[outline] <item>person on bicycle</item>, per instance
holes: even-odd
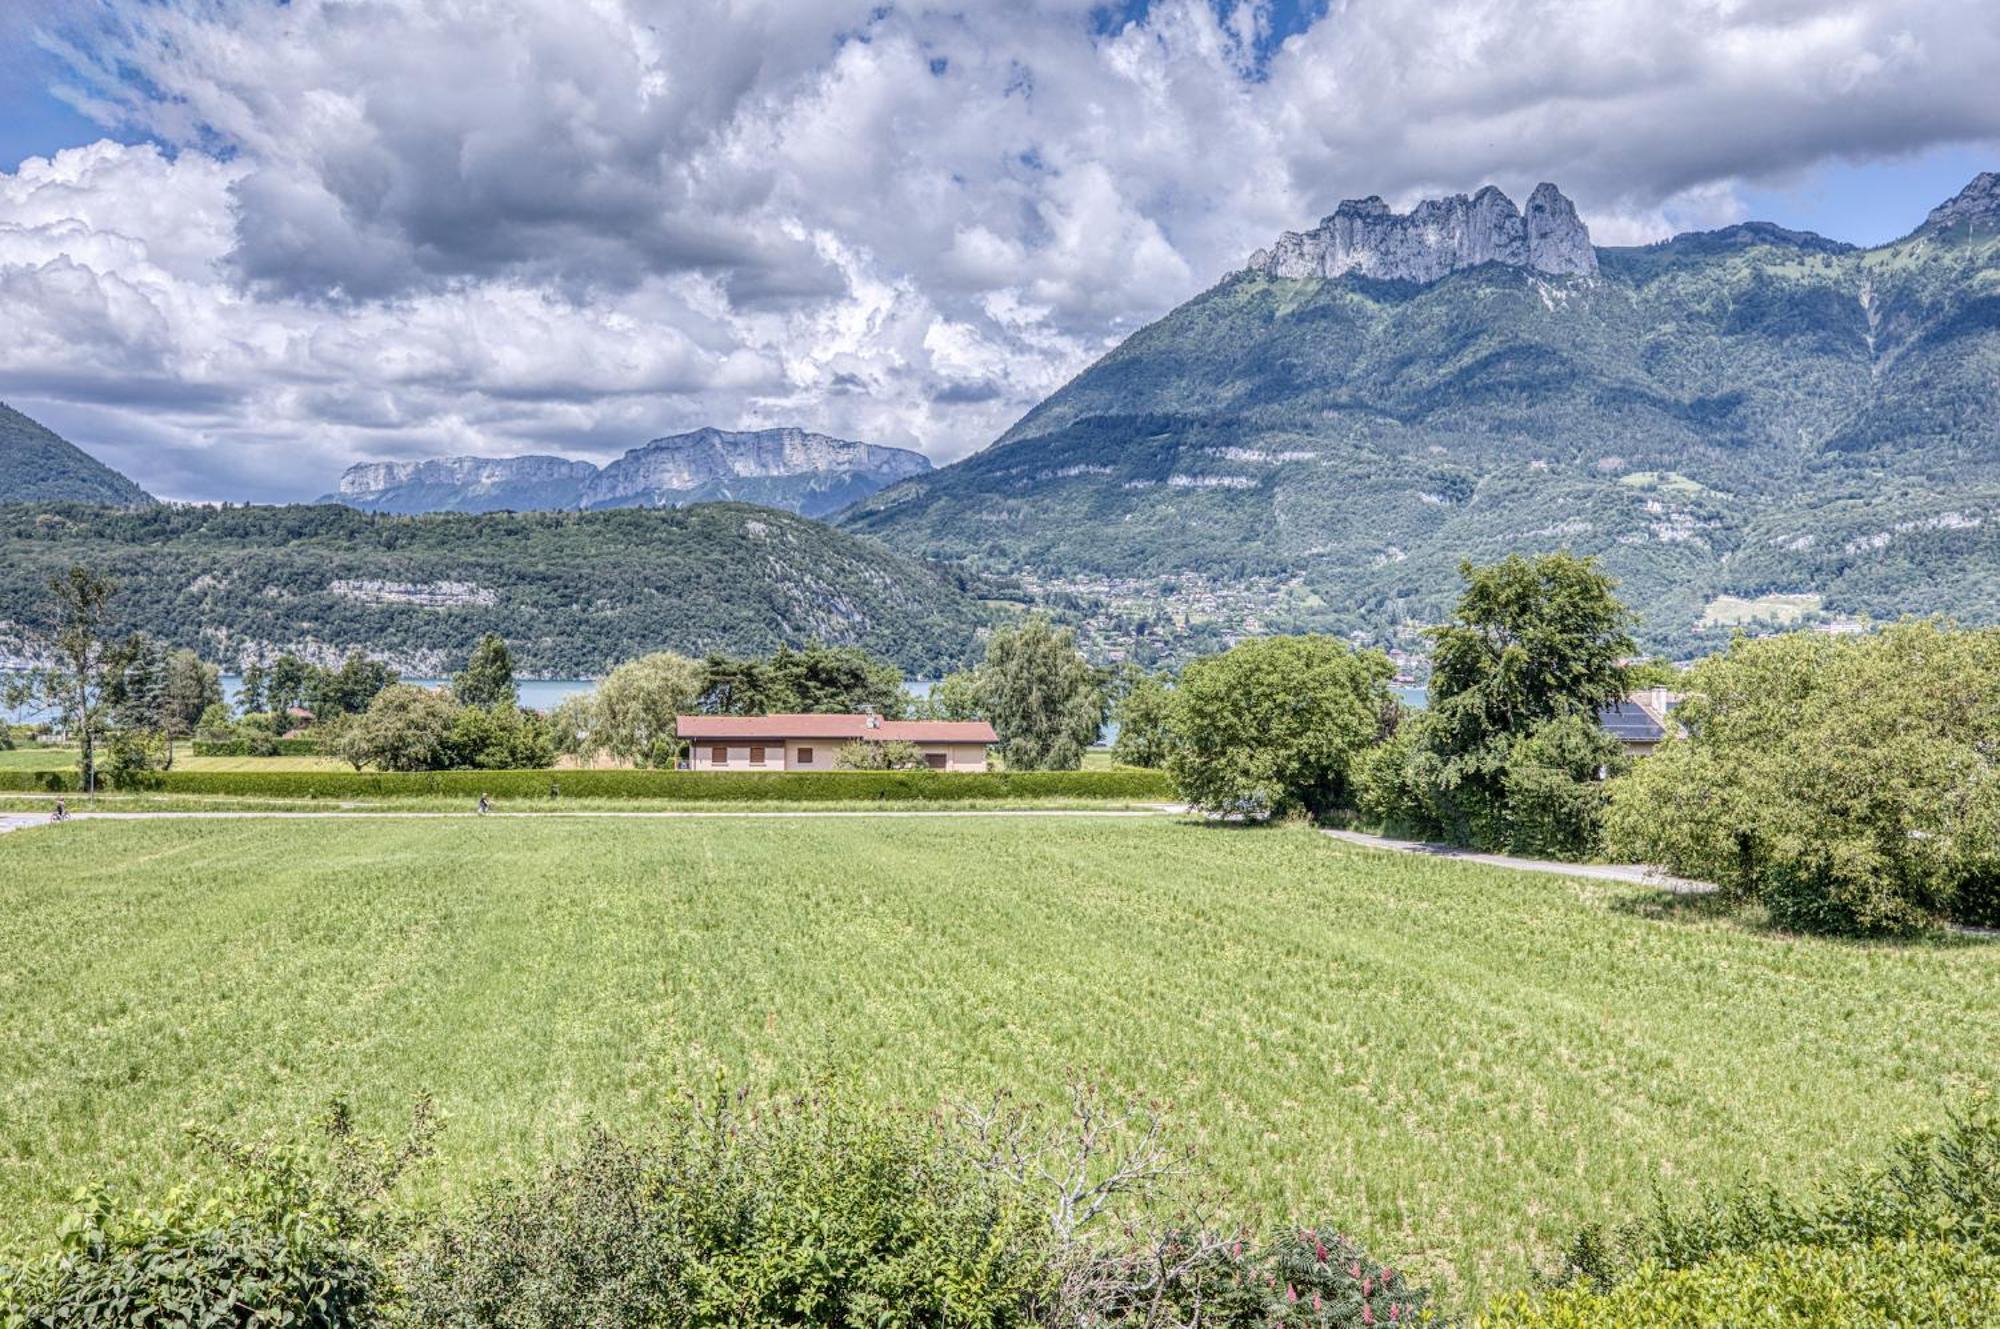
[[[52,815],[52,821],[59,822],[66,820],[68,815],[65,800],[59,796],[55,803]]]
[[[487,793],[482,792],[479,797],[477,807],[478,814],[483,815],[487,814],[490,810],[491,805]]]

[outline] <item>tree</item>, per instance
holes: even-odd
[[[999,737],[1003,759],[1009,770],[1078,769],[1085,749],[1097,739],[1106,718],[1105,696],[1098,674],[1077,650],[1072,629],[1056,629],[1045,616],[1033,615],[1016,627],[997,631],[990,637],[979,673],[981,705]]]
[[[639,765],[671,766],[678,755],[677,716],[691,712],[704,686],[704,666],[684,656],[664,650],[621,664],[607,676],[594,695],[589,730],[592,748]]]
[[[923,718],[944,721],[974,721],[986,719],[979,675],[975,669],[947,674],[936,681],[918,708]]]
[[[466,668],[452,678],[453,695],[463,704],[470,707],[517,706],[519,699],[510,652],[503,638],[489,631],[483,635],[472,651]]]
[[[260,713],[266,709],[267,670],[261,660],[255,660],[243,668],[238,701],[239,710],[245,714]]]
[[[1626,694],[1629,684],[1621,661],[1636,649],[1627,630],[1634,616],[1614,595],[1615,583],[1590,560],[1563,552],[1531,558],[1514,555],[1489,566],[1461,565],[1466,584],[1451,621],[1429,631],[1434,644],[1429,709],[1418,718],[1409,787],[1422,793],[1437,832],[1459,842],[1501,846],[1507,842],[1507,778],[1511,749],[1551,722],[1594,715]]]
[[[540,769],[552,764],[556,750],[549,722],[533,712],[508,703],[486,707],[462,706],[455,716],[447,746],[448,768],[493,770]]]
[[[172,751],[167,712],[168,656],[163,644],[135,632],[116,648],[107,670],[105,698],[114,729],[112,748],[114,778],[160,766],[171,768]]]
[[[268,711],[282,715],[291,709],[305,706],[311,677],[311,667],[288,651],[273,662],[266,677],[266,698]]]
[[[1689,670],[1673,734],[1613,790],[1605,837],[1613,853],[1717,884],[1738,899],[1759,901],[1781,927],[1862,934],[1905,931],[1943,917],[1970,924],[2000,925],[2000,694],[2000,629],[1962,630],[1942,620],[1907,621],[1870,636],[1836,639],[1812,632],[1737,641]]]
[[[1173,694],[1168,769],[1184,799],[1205,811],[1276,815],[1298,810],[1318,817],[1348,803],[1351,764],[1377,737],[1392,703],[1387,685],[1395,670],[1379,651],[1357,652],[1338,639],[1321,635],[1248,640],[1224,653],[1195,660],[1186,667]]]
[[[728,715],[783,713],[871,713],[899,719],[909,706],[900,671],[854,647],[833,647],[815,642],[799,650],[781,646],[769,659],[736,659],[712,654],[703,662],[699,706],[706,713]]]
[[[317,721],[344,714],[357,714],[369,709],[375,697],[398,679],[397,673],[382,662],[372,659],[359,650],[350,651],[338,670],[309,665],[304,667],[303,695],[306,708],[312,711]]]
[[[767,664],[771,711],[785,713],[847,713],[870,712],[892,719],[903,716],[908,703],[901,672],[894,666],[874,659],[856,646],[835,647],[814,643],[796,651],[781,646]]]
[[[116,591],[114,583],[81,566],[73,566],[48,581],[47,627],[35,635],[34,644],[51,662],[34,669],[6,689],[11,708],[51,711],[79,744],[79,780],[86,793],[96,792],[96,747],[104,729],[108,667],[116,662],[116,645],[108,638],[109,606]]]
[[[1172,740],[1171,723],[1173,696],[1167,675],[1131,670],[1123,694],[1112,707],[1112,718],[1118,727],[1112,749],[1113,760],[1119,764],[1158,769],[1166,766]]]
[[[363,714],[335,720],[332,746],[336,754],[359,770],[370,765],[384,771],[417,771],[441,769],[450,765],[452,735],[459,708],[444,694],[399,682],[381,690]]]
[[[923,755],[915,744],[901,740],[872,741],[863,739],[846,743],[836,752],[835,769],[870,771],[918,770],[927,767]]]
[[[167,740],[167,767],[172,767],[174,739],[193,736],[212,707],[225,707],[219,667],[202,661],[192,650],[173,651],[166,659],[164,691],[160,713],[163,733]]]

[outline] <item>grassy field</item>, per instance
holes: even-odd
[[[433,1187],[451,1204],[479,1177],[519,1170],[594,1117],[630,1125],[716,1068],[766,1087],[832,1069],[880,1099],[920,1104],[1001,1087],[1053,1098],[1073,1067],[1116,1087],[1167,1099],[1221,1186],[1253,1216],[1291,1214],[1345,1226],[1469,1300],[1520,1279],[1583,1221],[1641,1211],[1652,1193],[1745,1176],[1794,1185],[1879,1153],[2000,1069],[2000,946],[1964,942],[1882,947],[1778,937],[1725,918],[1665,908],[1646,890],[1351,849],[1302,829],[1226,830],[1168,820],[536,821],[467,819],[411,822],[80,823],[0,837],[0,1224],[46,1237],[69,1190],[100,1172],[143,1186],[180,1176],[187,1120],[294,1135],[330,1094],[350,1095],[370,1125],[390,1126],[413,1091],[433,1090],[449,1122]]]
[[[1772,593],[1750,599],[1724,595],[1716,597],[1705,607],[1700,622],[1706,626],[1739,626],[1762,623],[1784,626],[1800,621],[1806,614],[1819,612],[1823,606],[1823,597],[1817,593],[1789,594]]]

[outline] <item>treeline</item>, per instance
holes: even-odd
[[[0,524],[0,623],[35,624],[48,578],[84,564],[123,587],[118,624],[233,668],[286,651],[334,660],[352,649],[428,673],[464,656],[488,630],[506,637],[523,669],[541,676],[592,676],[666,642],[689,654],[760,654],[813,640],[856,646],[926,676],[961,666],[989,615],[971,573],[939,570],[796,515],[737,504],[706,504],[679,510],[390,517],[334,506],[200,508],[161,506],[131,511],[62,504],[8,507]]]
[[[1388,660],[1328,637],[1262,638],[1192,663],[1178,675],[1128,678],[1116,707],[1118,760],[1166,769],[1190,804],[1218,815],[1352,819],[1402,835],[1530,856],[1645,862],[1718,885],[1730,899],[1760,907],[1781,928],[1856,934],[1907,932],[1945,922],[1992,926],[2000,914],[2000,629],[1963,629],[1939,620],[1909,621],[1866,636],[1807,633],[1747,639],[1679,674],[1659,661],[1634,661],[1629,613],[1595,562],[1562,554],[1463,568],[1466,586],[1449,621],[1429,631],[1434,656],[1428,709],[1406,712],[1388,691]],[[1655,753],[1635,762],[1600,722],[1600,710],[1655,684],[1683,693]]]
[[[339,1102],[323,1117],[323,1149],[242,1143],[203,1128],[194,1133],[211,1162],[199,1181],[150,1208],[124,1208],[102,1189],[88,1191],[57,1244],[0,1263],[0,1322],[23,1329],[284,1324],[313,1329],[562,1329],[580,1325],[897,1327],[901,1329],[1335,1329],[1452,1323],[1426,1287],[1343,1234],[1338,1222],[1234,1223],[1155,1110],[1075,1087],[1067,1114],[1018,1105],[1005,1097],[921,1113],[872,1109],[824,1081],[794,1097],[756,1104],[721,1091],[682,1099],[643,1135],[596,1130],[531,1175],[480,1190],[446,1212],[411,1204],[411,1176],[430,1167],[439,1119],[422,1098],[402,1139],[372,1138]],[[1885,1166],[1835,1180],[1814,1200],[1743,1189],[1579,1234],[1541,1287],[1508,1292],[1467,1322],[1475,1329],[1628,1329],[1761,1323],[1828,1329],[1858,1324],[1982,1325],[2000,1310],[2000,1120],[1977,1105],[1940,1132],[1906,1138]]]

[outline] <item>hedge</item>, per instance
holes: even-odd
[[[933,803],[1046,799],[1164,801],[1174,797],[1165,773],[1149,770],[953,773],[927,772],[688,772],[645,770],[539,770],[396,773],[328,771],[217,772],[176,771],[128,775],[120,788],[172,794],[221,795],[278,799],[417,797],[477,797],[482,791],[497,799],[589,798],[600,799],[644,798],[696,802],[809,802],[864,801]],[[0,771],[0,790],[75,791],[79,786],[76,771]],[[101,776],[100,789],[112,788],[108,776]]]
[[[249,742],[241,739],[218,741],[197,740],[193,745],[193,755],[200,757],[291,756],[319,756],[322,749],[317,739],[293,739],[279,738],[269,740],[268,750],[254,753]]]
[[[1578,1286],[1537,1295],[1519,1293],[1501,1299],[1478,1318],[1477,1329],[1708,1329],[1729,1325],[1782,1325],[1789,1329],[1859,1329],[1866,1326],[1970,1326],[2000,1323],[2000,1259],[1970,1243],[1882,1242],[1847,1248],[1776,1246],[1727,1255],[1689,1269],[1669,1270],[1650,1264],[1606,1292]]]

